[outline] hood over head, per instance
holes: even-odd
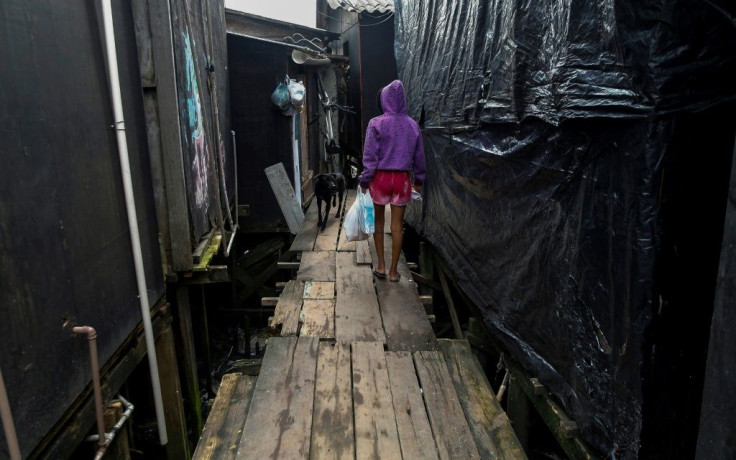
[[[406,99],[403,84],[400,80],[395,80],[382,89],[380,98],[383,112],[389,114],[407,114]]]

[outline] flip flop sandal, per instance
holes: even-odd
[[[374,269],[373,271],[373,275],[380,279],[386,279],[387,277],[386,273],[381,273]]]
[[[389,278],[389,281],[392,282],[399,282],[401,278],[401,277],[400,273],[397,277],[398,278],[393,279]]]

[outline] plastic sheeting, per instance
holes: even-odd
[[[411,117],[424,122],[428,174],[423,203],[410,208],[406,220],[437,248],[456,275],[461,288],[480,307],[486,323],[510,354],[547,385],[580,427],[583,438],[602,453],[636,459],[642,422],[641,347],[654,302],[654,268],[657,258],[661,163],[668,150],[676,115],[734,99],[736,66],[734,15],[716,2],[692,1],[652,2],[617,1],[435,0],[396,1],[396,55],[400,78],[405,82]]]

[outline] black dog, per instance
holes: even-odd
[[[318,226],[322,231],[325,229],[330,210],[330,200],[332,200],[332,206],[335,206],[337,197],[339,197],[339,203],[337,207],[337,212],[335,217],[339,217],[343,206],[343,201],[346,185],[344,176],[341,174],[320,174],[316,176],[315,191],[318,209]],[[326,207],[323,219],[322,206],[322,202],[326,202]]]

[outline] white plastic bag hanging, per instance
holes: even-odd
[[[361,230],[367,234],[373,234],[375,231],[375,214],[373,201],[369,190],[363,193],[360,186],[359,188],[358,186],[356,202],[360,203],[361,208],[360,217]]]
[[[298,108],[302,107],[306,90],[302,82],[291,79],[287,85],[291,103],[294,107]]]
[[[343,230],[345,233],[348,241],[359,241],[368,239],[369,234],[363,232],[360,220],[361,206],[357,199],[346,214],[343,226]]]

